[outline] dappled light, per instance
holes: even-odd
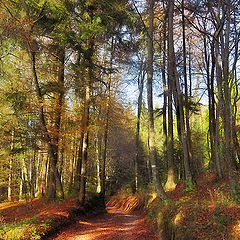
[[[77,224],[60,234],[55,240],[71,239],[82,240],[114,240],[122,239],[137,240],[143,240],[147,239],[156,240],[158,239],[146,225],[146,220],[144,216],[138,213],[133,214],[122,210],[122,208],[118,208],[114,207],[107,207],[108,213],[102,216],[98,217],[91,218],[84,221],[80,220]]]
[[[0,240],[70,239],[109,240],[153,240],[157,239],[186,240],[240,240],[240,24],[240,7],[239,0],[42,0],[0,0]]]

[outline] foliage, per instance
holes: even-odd
[[[196,189],[196,185],[194,183],[186,181],[186,185],[185,190],[187,193],[190,192],[194,191]]]
[[[137,174],[140,180],[138,188],[143,189],[148,185],[149,197],[147,204],[150,218],[159,226],[176,229],[180,239],[186,239],[196,232],[193,226],[203,229],[203,221],[207,229],[212,227],[225,237],[229,237],[230,233],[223,225],[233,225],[232,218],[219,210],[221,205],[224,209],[236,206],[229,193],[220,187],[208,190],[210,196],[199,204],[196,199],[202,194],[196,183],[197,178],[208,171],[217,173],[218,179],[228,177],[233,191],[240,194],[239,181],[239,125],[238,113],[239,103],[239,72],[237,68],[239,64],[239,8],[235,7],[234,0],[225,5],[220,1],[203,1],[196,7],[196,1],[177,2],[171,1],[155,1],[153,28],[153,37],[150,36],[149,13],[148,4],[125,0],[13,0],[0,1],[0,197],[0,201],[43,196],[54,186],[53,193],[62,191],[79,196],[79,187],[86,186],[86,198],[90,199],[98,194],[96,189],[103,183],[109,195],[122,189],[129,194],[137,189]],[[173,164],[172,176],[181,181],[187,180],[189,171],[191,178],[186,182],[184,194],[173,201],[169,200],[159,203],[153,188],[151,179],[156,166],[158,176],[164,183]],[[133,108],[124,95],[125,84],[139,88],[141,77],[143,81],[143,101],[140,119],[140,144],[136,143],[136,124],[138,120]],[[153,84],[154,101],[160,99],[158,106],[154,105],[154,118],[150,126],[148,121],[151,110],[146,108],[146,86],[150,86],[150,79]],[[37,236],[34,224],[23,222],[11,232],[6,224],[3,229],[14,237],[25,228]],[[180,221],[181,230],[174,222],[164,222],[165,213],[170,220]],[[155,139],[150,141],[150,130],[154,124]],[[170,113],[170,98],[173,98],[173,112]],[[148,71],[153,64],[154,71],[153,75]],[[153,165],[151,156],[157,159],[157,163]],[[162,128],[168,119],[167,130]],[[173,126],[173,140],[169,131]],[[139,153],[139,166],[135,163]],[[198,218],[194,212],[198,212],[202,219]],[[168,101],[162,102],[164,94]],[[170,28],[172,19],[174,28]],[[150,45],[147,49],[147,37]],[[174,117],[170,123],[170,114]],[[190,226],[186,231],[186,222]],[[165,106],[168,112],[163,112]],[[149,61],[148,56],[154,59]],[[174,9],[170,12],[172,4]]]
[[[50,226],[50,222],[42,223],[40,219],[36,216],[31,218],[27,218],[19,222],[6,224],[7,223],[1,223],[0,228],[0,239],[19,240],[24,240],[41,239],[42,236]]]

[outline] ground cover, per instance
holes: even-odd
[[[59,227],[63,224],[69,223],[71,218],[70,214],[73,209],[77,208],[76,201],[73,199],[68,199],[60,203],[49,203],[41,199],[34,199],[31,205],[25,201],[13,202],[6,202],[0,204],[0,239],[24,240],[33,239],[39,239],[49,232]]]
[[[125,194],[122,192],[110,199],[107,205],[108,209],[114,208],[115,214],[113,218],[119,222],[123,213],[130,214],[137,211],[140,213],[144,210],[147,216],[148,223],[154,227],[160,239],[164,238],[183,240],[187,239],[206,240],[235,240],[240,239],[240,205],[232,199],[228,181],[227,180],[217,181],[213,174],[209,174],[199,178],[196,185],[187,186],[183,183],[178,184],[175,190],[168,193],[169,197],[168,201],[161,202],[153,191],[147,191],[133,195]],[[33,199],[32,206],[24,201],[15,202],[11,203],[7,202],[0,204],[0,239],[20,239],[39,239],[49,232],[60,230],[63,226],[71,224],[73,220],[73,213],[77,210],[81,212],[74,199],[68,199],[62,202],[56,203],[48,203],[41,199]],[[94,218],[90,220],[92,231],[95,225],[99,227],[102,219],[108,230],[105,231],[106,236],[111,236],[111,234],[107,235],[107,231],[111,229],[108,219],[109,215],[104,214],[95,217],[99,220],[93,224]],[[134,224],[146,222],[146,218],[141,216],[132,220],[133,229],[138,226]],[[82,224],[75,228],[80,235]],[[94,207],[96,203],[88,206],[88,211]],[[121,229],[113,234],[124,233]],[[84,221],[88,221],[85,215]],[[128,218],[131,219],[131,214]],[[85,228],[83,228],[86,234]]]
[[[231,197],[229,185],[226,179],[218,182],[213,174],[210,174],[198,179],[196,186],[186,187],[183,183],[178,185],[176,189],[169,194],[170,198],[170,201],[160,202],[154,194],[150,194],[146,205],[148,216],[151,222],[154,222],[155,226],[160,232],[165,230],[165,234],[171,239],[176,239],[187,240],[191,239],[202,240],[236,240],[240,239],[240,207]]]

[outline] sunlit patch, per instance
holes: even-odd
[[[108,205],[107,210],[108,214],[105,215],[101,218],[93,218],[85,220],[79,220],[77,224],[71,229],[64,234],[59,235],[58,240],[105,240],[130,239],[148,239],[155,240],[157,239],[153,234],[151,230],[146,226],[146,220],[143,215],[128,213],[134,210],[137,206],[139,210],[139,204],[141,201],[134,196],[123,199],[120,199],[121,203],[113,201],[112,202],[114,206]]]
[[[183,202],[187,202],[193,197],[190,195],[186,195],[188,196],[184,196],[179,199],[179,202],[185,203]]]
[[[177,184],[176,183],[175,178],[175,174],[173,168],[170,168],[168,172],[168,176],[167,181],[164,187],[166,191],[171,191],[175,190]]]
[[[180,225],[181,222],[184,216],[182,212],[180,211],[181,212],[177,213],[174,219],[174,224],[176,225]]]
[[[154,192],[150,194],[150,197],[148,201],[148,204],[151,204],[157,197],[158,196],[156,192]]]
[[[81,221],[80,219],[79,224],[80,224],[92,226],[93,224],[89,222]]]
[[[137,209],[140,209],[144,202],[143,198],[140,197],[142,196],[136,195],[132,196],[127,196],[129,197],[120,196],[117,199],[113,197],[107,204],[108,209],[109,208],[113,207],[116,209],[120,209],[126,212],[132,212]]]
[[[234,226],[233,226],[231,230],[231,235],[235,238],[233,239],[237,238],[235,239],[240,239],[240,220],[238,220]]]
[[[6,202],[0,203],[0,211],[6,209],[13,207],[19,207],[23,206],[23,208],[26,204],[26,201],[24,200],[20,200],[16,202]],[[39,200],[38,199],[35,199],[31,202],[35,202]]]

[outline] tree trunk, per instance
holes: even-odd
[[[149,127],[148,131],[149,137],[149,155],[152,172],[153,183],[154,183],[156,191],[158,195],[161,199],[166,199],[167,197],[166,193],[165,193],[161,184],[161,182],[158,176],[157,164],[157,160],[155,144],[154,122],[153,107],[153,94],[152,90],[153,74],[153,33],[154,27],[153,29],[154,11],[154,0],[149,0],[149,28],[147,40],[147,50],[148,54],[147,59],[147,89],[148,111],[148,121]]]
[[[80,205],[83,205],[85,203],[86,185],[86,175],[87,171],[86,166],[87,168],[88,149],[88,138],[89,132],[88,128],[89,124],[89,119],[90,91],[90,80],[87,75],[85,91],[85,99],[83,116],[82,121],[83,135],[82,154],[81,159],[82,157],[81,165],[80,186],[79,197],[79,201]]]
[[[48,154],[46,154],[42,153],[41,156],[39,156],[41,163],[42,161],[41,168],[41,169],[38,180],[38,185],[37,190],[38,188],[37,195],[38,195],[42,197],[44,197],[46,193],[46,180],[48,160]]]
[[[46,196],[48,200],[53,201],[56,199],[57,195],[56,196],[57,190],[57,185],[59,192],[59,196],[63,197],[63,193],[62,189],[61,182],[57,167],[57,163],[58,157],[57,148],[55,144],[51,138],[47,128],[47,123],[46,123],[44,111],[43,104],[44,99],[40,88],[36,69],[36,55],[35,51],[31,50],[31,48],[29,48],[29,53],[31,58],[33,77],[34,77],[36,92],[38,97],[39,103],[39,115],[41,124],[42,124],[44,136],[45,136],[45,141],[47,142],[49,150],[50,155],[49,162],[49,167],[47,186]],[[60,127],[60,118],[57,118],[56,121],[57,127]],[[60,70],[59,71],[64,73],[64,69],[62,65],[61,64]]]
[[[185,107],[185,111],[186,127],[186,137],[188,153],[188,159],[190,167],[190,170],[194,176],[197,174],[198,170],[194,165],[192,157],[192,147],[191,134],[190,123],[189,108],[189,104],[188,97],[189,99],[188,89],[187,70],[186,48],[186,44],[185,27],[185,18],[184,13],[185,7],[184,0],[182,0],[182,28],[183,52],[183,73],[185,89],[185,104],[184,102]]]
[[[11,154],[9,162],[9,168],[8,183],[8,201],[13,201],[13,157]]]
[[[138,101],[137,120],[136,131],[136,150],[135,169],[135,190],[138,191],[140,184],[140,167],[141,163],[140,154],[140,121],[142,109],[142,104],[144,81],[144,72],[145,70],[143,65],[144,65],[143,61],[141,61],[140,70],[138,78],[138,88],[139,92]]]
[[[80,205],[84,205],[85,201],[86,189],[86,181],[87,169],[88,153],[88,149],[89,127],[89,121],[90,99],[91,89],[93,78],[93,64],[92,60],[94,49],[94,44],[93,39],[89,39],[89,48],[85,56],[85,62],[87,67],[86,71],[85,82],[85,88],[84,107],[82,119],[82,130],[83,138],[82,143],[81,168],[80,187],[78,199]]]
[[[230,28],[231,16],[230,12],[231,4],[230,0],[228,0],[223,8],[225,12],[225,24],[224,33],[223,31],[219,34],[219,38],[221,46],[220,49],[217,42],[216,45],[221,51],[222,69],[222,75],[218,77],[222,81],[222,85],[219,85],[223,88],[222,90],[223,98],[224,102],[222,106],[223,107],[221,112],[222,114],[222,118],[224,131],[225,143],[225,160],[227,164],[228,170],[228,175],[230,183],[231,189],[237,199],[240,200],[240,188],[238,182],[239,178],[236,172],[236,154],[233,139],[234,139],[233,132],[233,114],[231,98],[232,88],[231,79],[229,69],[230,41],[229,43],[230,35]]]
[[[13,201],[14,199],[14,195],[13,197],[14,192],[13,181],[13,161],[14,157],[13,153],[14,143],[14,131],[13,129],[11,135],[10,152],[9,157],[10,155],[9,163],[9,167],[8,184],[8,201]]]
[[[174,140],[173,131],[173,81],[172,77],[169,73],[168,76],[168,90],[166,90],[167,86],[166,85],[166,73],[165,75],[166,57],[167,52],[166,43],[167,39],[166,26],[167,22],[165,22],[164,27],[163,33],[164,35],[163,40],[164,38],[163,61],[162,76],[163,80],[164,92],[164,97],[163,118],[163,128],[164,134],[166,137],[166,141],[165,146],[167,155],[168,167],[168,171],[167,180],[165,184],[165,189],[169,191],[174,190],[176,186],[176,167],[174,163],[174,145],[173,138]],[[166,108],[168,102],[168,131],[167,133],[166,114]],[[171,69],[170,63],[168,60],[168,73]],[[168,17],[172,17],[171,14],[168,14]]]
[[[192,182],[193,181],[192,176],[190,169],[189,156],[187,140],[187,136],[185,128],[184,114],[183,107],[183,100],[182,93],[180,89],[180,85],[179,80],[177,74],[176,66],[174,49],[173,32],[173,20],[174,4],[174,0],[170,0],[169,2],[168,33],[168,64],[169,68],[168,71],[169,77],[173,83],[174,85],[174,95],[177,108],[179,112],[179,124],[181,141],[183,154],[183,158],[184,168],[185,178],[188,182]]]
[[[101,193],[101,169],[102,155],[103,157],[102,150],[102,134],[99,132],[98,131],[96,138],[96,164],[97,180],[97,189],[96,189],[99,194]]]
[[[105,197],[105,183],[106,173],[105,175],[106,165],[107,147],[108,137],[109,123],[109,119],[111,94],[111,90],[112,72],[111,74],[112,68],[113,49],[114,45],[114,39],[112,38],[111,46],[110,67],[110,71],[108,75],[107,88],[107,100],[106,107],[105,122],[104,126],[103,145],[103,154],[101,170],[101,193],[100,193],[104,201]]]
[[[77,191],[81,190],[80,189],[81,176],[82,162],[82,158],[83,142],[83,136],[84,138],[83,132],[81,132],[80,141],[78,151],[78,155],[76,161],[75,175],[74,182],[74,189]],[[82,118],[82,122],[83,124],[83,120]]]

